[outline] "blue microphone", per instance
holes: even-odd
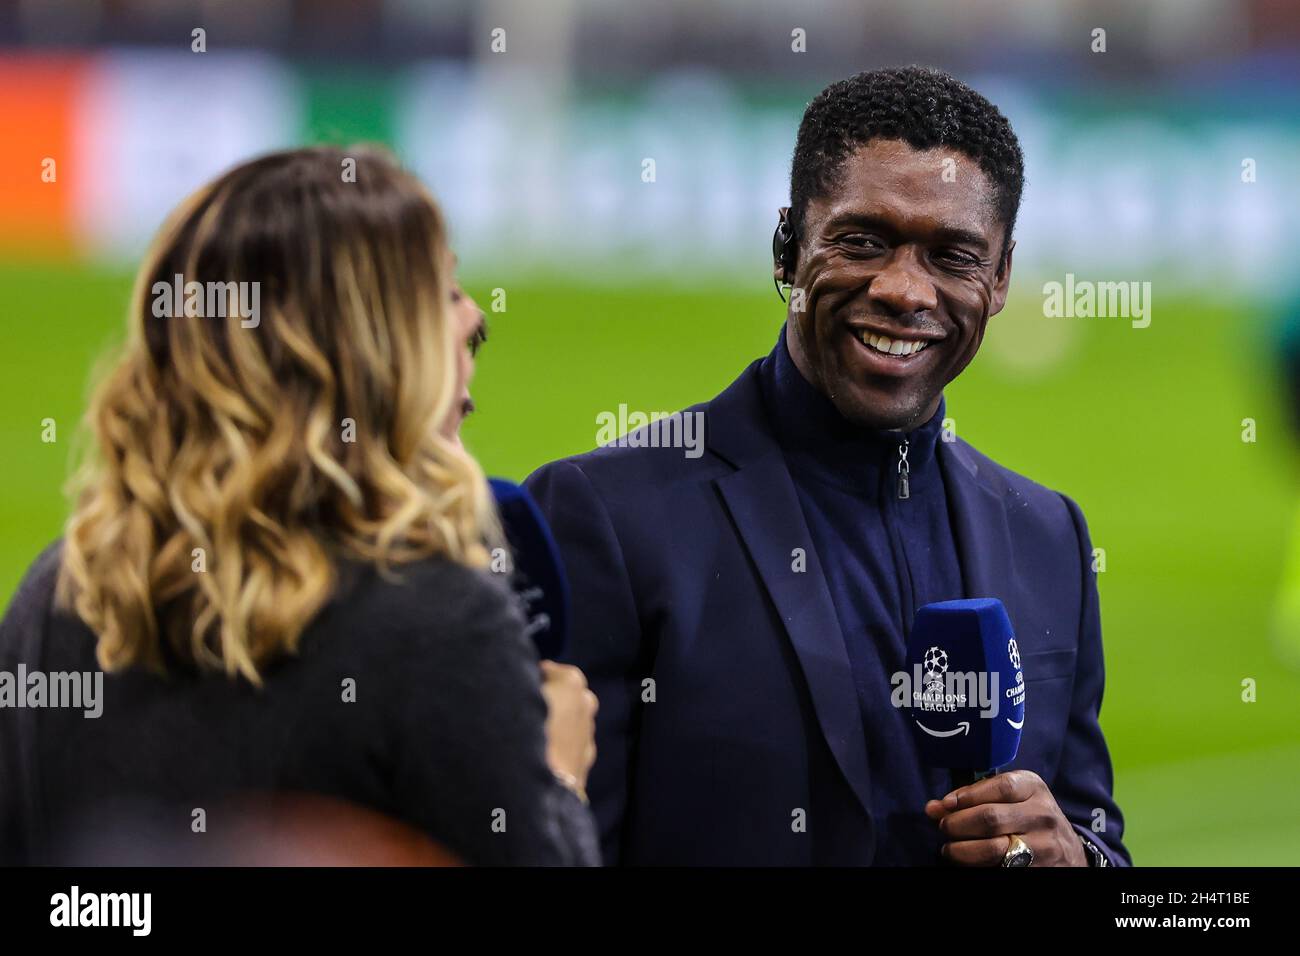
[[[1025,687],[1020,665],[1020,654],[1008,614],[1000,599],[983,598],[938,602],[922,606],[917,610],[907,648],[907,680],[901,683],[909,690],[906,706],[922,760],[932,766],[951,769],[959,786],[991,775],[1016,758],[1024,720]]]
[[[569,606],[568,584],[557,545],[549,527],[535,501],[523,487],[504,479],[490,477],[489,481],[512,558],[511,586],[520,600],[527,622],[527,631],[543,659],[557,659],[562,655],[566,641]]]

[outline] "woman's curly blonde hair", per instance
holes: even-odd
[[[470,566],[485,567],[498,533],[489,490],[477,463],[439,428],[459,401],[456,350],[465,348],[449,315],[452,260],[440,211],[425,189],[380,149],[309,148],[272,154],[238,166],[185,200],[165,224],[145,258],[132,294],[129,341],[94,395],[86,418],[94,453],[78,474],[78,497],[66,530],[58,594],[98,636],[97,659],[107,671],[137,665],[161,671],[176,661],[260,682],[260,669],[295,649],[304,628],[331,595],[344,558],[386,567],[438,554]],[[218,293],[186,301],[180,313],[167,317],[168,291],[192,282]],[[257,316],[240,310],[240,290],[259,307]]]

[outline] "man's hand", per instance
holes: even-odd
[[[1087,866],[1087,857],[1078,833],[1066,818],[1043,780],[1031,770],[1015,770],[978,781],[950,792],[941,800],[932,800],[926,803],[925,814],[936,822],[947,841],[942,849],[943,857],[950,862],[965,866],[1001,866],[1009,844],[1008,835],[1020,835],[1034,853],[1034,866]]]

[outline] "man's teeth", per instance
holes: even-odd
[[[859,336],[863,343],[882,353],[898,356],[906,356],[924,349],[928,344],[928,340],[896,340],[864,330]]]

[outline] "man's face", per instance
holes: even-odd
[[[989,317],[1003,308],[1010,273],[1011,249],[1002,254],[1003,223],[997,218],[993,185],[971,157],[946,149],[918,151],[899,140],[875,140],[849,155],[830,194],[809,201],[800,236],[787,338],[794,361],[804,376],[829,398],[846,420],[879,429],[911,429],[927,421],[937,409],[943,388],[961,373],[979,349]]]

